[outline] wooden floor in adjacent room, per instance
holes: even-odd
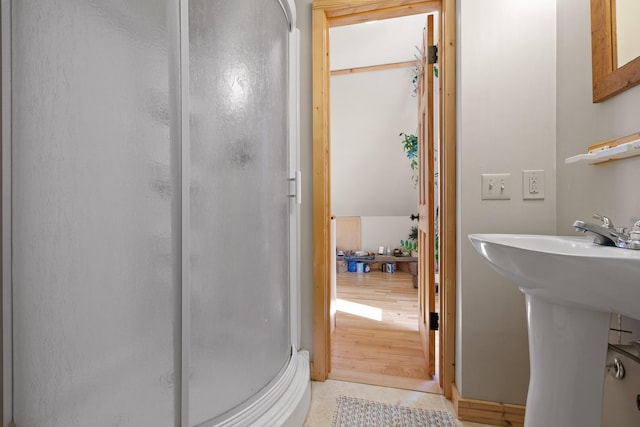
[[[331,370],[329,377],[334,379],[422,391],[442,393],[435,376],[435,381],[428,376],[418,328],[419,311],[418,300],[418,290],[413,287],[411,274],[399,272],[392,274],[376,271],[366,273],[337,273],[337,286],[336,327],[331,339]]]

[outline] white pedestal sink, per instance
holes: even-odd
[[[495,270],[514,282],[525,295],[528,321],[531,373],[524,427],[600,427],[610,313],[618,313],[640,320],[640,251],[595,245],[590,238],[530,235],[471,234],[469,238],[475,248]]]

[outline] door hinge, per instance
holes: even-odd
[[[439,329],[439,314],[436,312],[430,312],[429,315],[429,329],[434,331],[438,331]]]
[[[429,45],[431,46],[427,46],[427,63],[430,64],[434,64],[438,63],[438,46],[436,45]]]

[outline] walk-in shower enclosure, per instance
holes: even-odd
[[[29,427],[302,426],[310,399],[308,355],[298,350],[298,219],[300,175],[297,171],[297,37],[293,0],[2,0],[2,372],[3,426]]]

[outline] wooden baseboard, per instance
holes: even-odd
[[[452,384],[452,402],[457,416],[460,420],[506,427],[524,427],[525,406],[462,398],[455,384]]]
[[[314,363],[312,360],[310,363],[311,380],[313,381],[317,381],[324,382],[326,379],[326,377],[321,375],[317,372],[314,369]]]

